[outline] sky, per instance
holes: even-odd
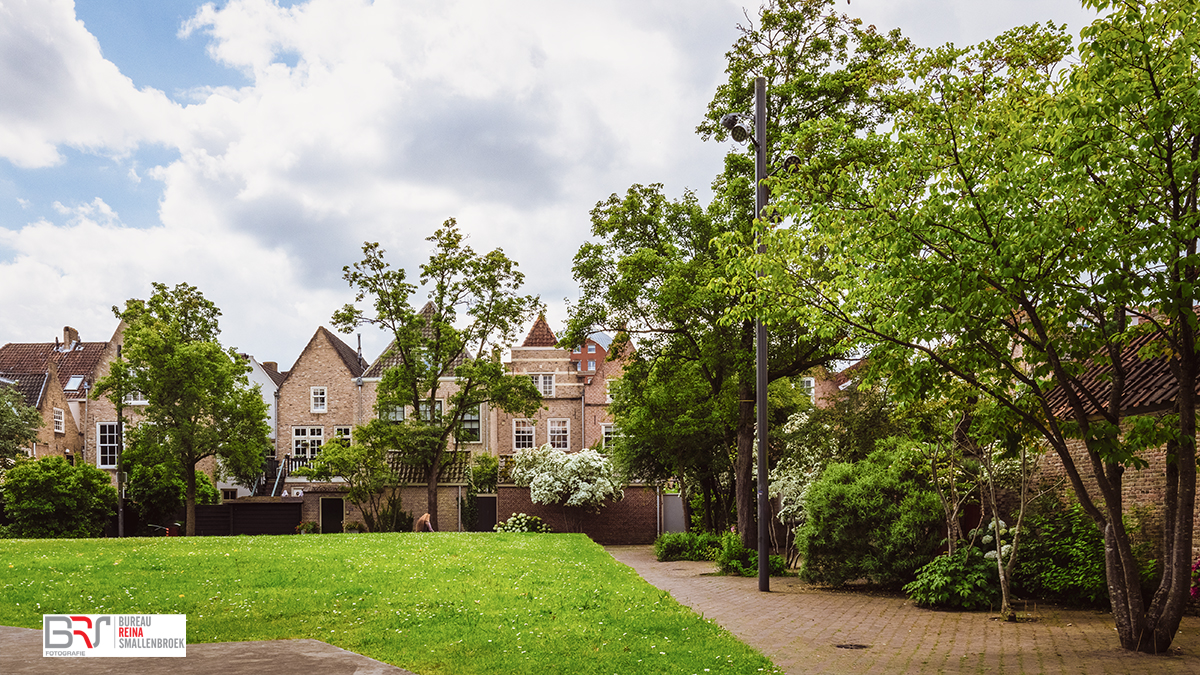
[[[153,282],[194,284],[221,309],[222,342],[288,369],[318,327],[354,296],[341,277],[343,267],[360,259],[363,241],[380,242],[391,264],[415,275],[430,251],[425,238],[453,216],[478,253],[501,247],[526,275],[525,292],[540,295],[556,331],[579,292],[570,272],[573,255],[590,236],[589,210],[598,202],[635,184],[662,183],[671,197],[693,189],[703,200],[732,143],[704,142],[694,131],[724,73],[725,54],[758,4],[722,0],[459,1],[455,0],[223,0],[0,0],[0,342],[50,342],[70,324],[88,341],[107,341],[116,327],[111,307],[151,294]],[[840,10],[885,30],[898,27],[919,46],[970,45],[1018,25],[1049,21],[1066,24],[1075,36],[1095,15],[1070,0],[839,0]],[[367,326],[361,330],[364,353],[371,360],[387,345],[385,335]]]

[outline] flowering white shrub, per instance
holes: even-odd
[[[515,463],[510,475],[514,483],[523,487],[530,487],[532,502],[544,504],[561,504],[596,510],[607,500],[620,500],[623,496],[623,482],[609,459],[594,450],[585,450],[575,453],[567,453],[553,448],[548,443],[538,448],[519,450],[514,457]]]

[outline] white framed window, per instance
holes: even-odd
[[[53,408],[53,429],[55,433],[65,433],[65,418],[64,411],[59,408]]]
[[[318,454],[324,438],[323,427],[316,426],[308,427],[293,427],[293,458],[313,458]]]
[[[322,413],[327,412],[327,396],[326,387],[310,387],[310,411],[314,413]]]
[[[422,401],[420,405],[420,418],[425,422],[433,421],[434,416],[441,418],[443,411],[443,401],[439,399],[432,402],[428,400]]]
[[[481,438],[481,423],[480,408],[477,404],[473,409],[465,411],[462,418],[461,425],[458,436],[458,440],[463,442],[474,443],[480,442]]]
[[[800,380],[802,392],[812,401],[815,393],[815,378],[809,377],[804,377]]]
[[[403,406],[399,405],[382,407],[379,412],[379,419],[390,422],[399,423],[405,421],[405,410]]]
[[[589,371],[594,371],[596,368],[596,361],[594,360],[588,360],[588,364],[587,369]]]
[[[519,419],[513,421],[513,445],[514,449],[529,449],[534,447],[534,428],[532,423],[528,420]]]
[[[98,423],[97,428],[98,449],[97,456],[97,467],[102,468],[116,468],[117,464],[118,444],[118,425],[115,421],[110,423]]]
[[[601,424],[602,436],[602,448],[609,448],[616,434],[614,424]]]
[[[543,397],[554,397],[554,374],[535,374],[530,376],[533,383],[538,389]]]
[[[577,354],[581,353],[581,347],[576,347],[573,349],[573,353]]]
[[[587,347],[587,353],[592,354],[596,353],[596,345],[594,344],[588,344]]]
[[[125,404],[132,405],[148,405],[148,401],[144,393],[137,391],[131,391],[126,394],[123,401]]]
[[[614,379],[610,378],[605,380],[605,403],[613,403],[612,387]]]
[[[348,444],[352,443],[352,426],[335,426],[333,429],[335,438],[342,439]]]
[[[552,448],[562,450],[570,450],[570,445],[569,441],[570,433],[570,419],[552,419],[548,421],[548,442]]]

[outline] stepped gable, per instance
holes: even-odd
[[[557,340],[553,332],[548,325],[545,319],[544,315],[539,315],[530,330],[521,347],[545,347],[552,348],[557,346]]]
[[[0,386],[7,386],[12,388],[22,395],[25,404],[31,407],[38,408],[45,393],[49,373],[15,373],[0,371]],[[5,380],[12,381],[11,385]]]
[[[360,360],[357,352],[334,334],[326,329],[322,326],[318,330],[323,333],[333,346],[345,364],[351,375],[356,377],[362,375],[366,368],[366,364]]]

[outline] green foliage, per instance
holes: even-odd
[[[497,523],[493,528],[497,532],[550,533],[554,530],[538,516],[530,516],[523,513],[518,514],[514,512],[508,520]]]
[[[654,548],[656,559],[660,562],[664,562],[680,560],[699,561],[715,561],[722,546],[721,537],[715,534],[707,532],[667,532],[660,535],[654,542]]]
[[[486,454],[477,454],[472,459],[469,482],[474,491],[485,494],[494,494],[497,488],[499,469],[499,462],[496,456]]]
[[[127,507],[132,507],[138,516],[139,528],[136,534],[153,536],[157,531],[150,525],[167,526],[175,522],[179,511],[186,506],[186,484],[170,466],[163,464],[140,464],[133,465],[129,473],[129,481],[126,487]],[[220,492],[206,473],[196,469],[196,504],[216,504],[220,502]]]
[[[42,419],[36,408],[26,405],[21,394],[12,388],[0,383],[0,461],[13,459],[23,455],[37,438],[38,429],[42,423]]]
[[[401,498],[395,473],[387,461],[390,433],[381,438],[375,433],[380,427],[387,429],[387,422],[374,419],[370,424],[355,428],[353,444],[347,444],[344,439],[336,438],[322,446],[321,451],[307,466],[297,469],[295,473],[316,481],[327,482],[334,478],[342,479],[347,489],[346,498],[360,509],[367,528],[373,532],[411,531],[412,519],[401,507]]]
[[[746,548],[739,537],[734,532],[725,532],[720,535],[720,545],[716,553],[715,562],[720,573],[751,577],[758,577],[758,550]],[[780,556],[771,554],[768,558],[769,564],[769,575],[774,576],[785,576],[787,573],[785,560]]]
[[[913,580],[918,569],[930,562],[941,538],[942,511],[936,496],[926,483],[918,457],[901,451],[877,450],[864,460],[854,463],[832,463],[810,487],[806,503],[807,519],[797,532],[797,545],[804,563],[800,575],[808,581],[837,585],[861,578],[882,586],[898,587]]]
[[[1109,599],[1105,569],[1105,545],[1103,537],[1092,520],[1076,502],[1064,507],[1056,502],[1041,503],[1039,511],[1027,516],[1025,531],[1022,535],[1022,553],[1014,573],[1014,584],[1029,595],[1078,605],[1101,605]]]
[[[20,461],[7,472],[3,486],[5,515],[12,521],[8,528],[9,536],[21,538],[75,538],[100,536],[104,527],[116,511],[117,494],[108,474],[84,462],[72,467],[62,457],[52,456],[37,460]]]
[[[499,351],[514,343],[517,331],[542,308],[538,297],[518,295],[524,276],[500,248],[481,255],[468,246],[454,219],[449,219],[426,240],[433,244],[433,253],[420,270],[419,283],[428,289],[428,300],[420,309],[413,301],[417,286],[408,281],[404,269],[391,269],[378,243],[364,243],[362,260],[343,268],[343,277],[355,292],[355,304],[370,299],[371,309],[368,313],[351,303],[334,313],[332,321],[344,333],[366,323],[388,331],[394,339],[386,356],[394,364],[386,369],[377,388],[376,413],[384,419],[395,409],[407,410],[404,423],[395,424],[378,419],[367,425],[380,446],[399,450],[402,461],[425,472],[427,487],[427,507],[433,526],[438,529],[437,482],[450,457],[445,453],[453,436],[462,437],[465,416],[482,412],[481,405],[529,418],[543,405],[541,395],[527,376],[509,373],[499,359]],[[430,408],[430,401],[444,400],[443,409]],[[454,386],[446,388],[442,378],[454,376]]]
[[[995,562],[984,557],[978,549],[963,542],[954,555],[939,555],[919,570],[916,579],[903,587],[904,592],[918,605],[937,608],[974,610],[994,606],[999,599],[999,579]]]
[[[114,307],[113,311],[125,324],[123,358],[111,362],[109,374],[99,381],[93,395],[106,397],[120,407],[127,392],[140,391],[149,403],[140,409],[142,422],[128,434],[142,456],[165,462],[187,483],[188,535],[194,534],[194,507],[196,500],[195,467],[205,457],[217,456],[222,473],[231,474],[237,481],[249,486],[261,473],[264,455],[272,450],[266,407],[258,387],[250,385],[247,376],[250,368],[234,349],[224,350],[217,341],[219,309],[193,286],[182,283],[171,289],[157,282],[150,300],[127,300],[124,311]]]

